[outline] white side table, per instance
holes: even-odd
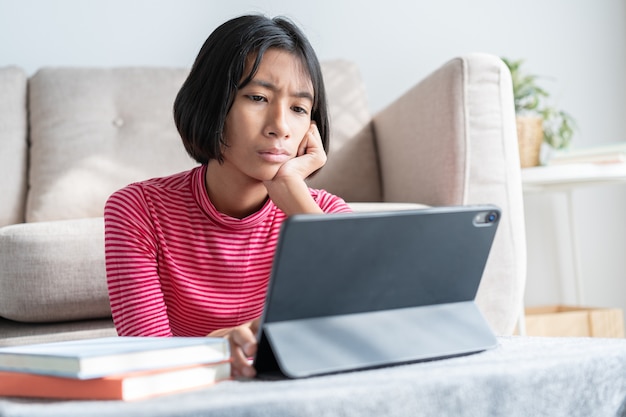
[[[570,248],[572,259],[577,303],[580,305],[584,304],[584,291],[582,279],[577,236],[573,213],[572,192],[575,188],[591,185],[617,183],[626,183],[626,163],[611,163],[609,164],[575,164],[535,167],[522,169],[522,176],[523,190],[525,194],[534,193],[565,193],[567,207],[566,215],[570,230]]]

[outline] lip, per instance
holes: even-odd
[[[269,149],[264,149],[257,152],[260,157],[264,160],[268,162],[277,163],[283,163],[292,158],[291,157],[288,151],[282,148],[273,148]]]

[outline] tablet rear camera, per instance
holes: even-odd
[[[499,217],[499,212],[494,210],[488,211],[481,212],[475,215],[473,223],[477,226],[490,226],[498,221]]]

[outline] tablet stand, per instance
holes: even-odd
[[[462,302],[305,319],[267,323],[263,324],[255,366],[259,375],[277,372],[288,378],[299,378],[332,373],[455,356],[477,352],[496,347],[497,341],[474,301]]]

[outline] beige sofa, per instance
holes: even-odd
[[[158,68],[44,68],[30,77],[17,67],[0,68],[0,266],[0,345],[116,334],[110,317],[103,257],[103,204],[111,192],[131,182],[188,169],[195,163],[186,155],[172,121],[172,101],[186,74],[186,69]],[[499,58],[479,53],[450,60],[373,118],[370,114],[363,85],[356,66],[342,60],[322,63],[329,97],[333,132],[328,164],[311,182],[312,186],[325,188],[352,202],[384,202],[389,205],[354,204],[355,210],[397,208],[393,203],[418,203],[436,206],[482,203],[498,204],[504,213],[478,295],[479,305],[497,334],[511,334],[521,309],[525,276],[525,241],[521,187],[510,74]]]

